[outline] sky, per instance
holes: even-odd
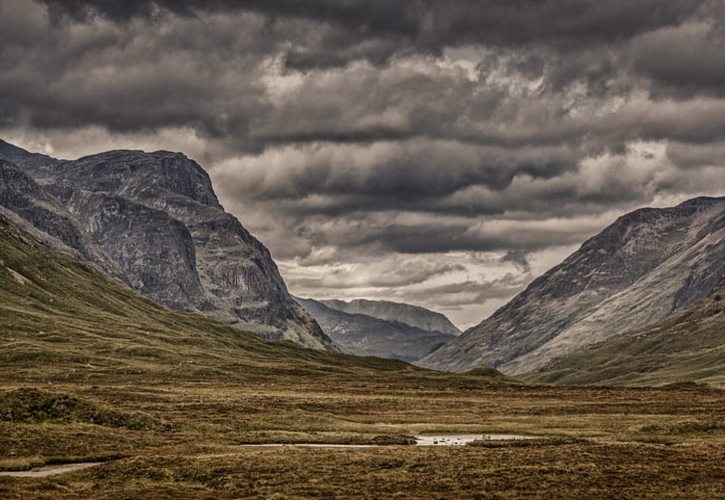
[[[245,0],[0,0],[0,137],[29,150],[71,159],[112,148],[183,151],[207,169],[222,204],[270,249],[291,291],[303,297],[388,299],[422,305],[447,314],[460,328],[474,325],[625,212],[643,206],[668,206],[698,195],[725,195],[725,0]]]

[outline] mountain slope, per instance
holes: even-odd
[[[0,158],[0,212],[56,250],[64,251],[76,257],[95,264],[114,276],[121,277],[123,273],[112,261],[111,259],[92,243],[69,211],[44,189],[15,165]]]
[[[703,382],[724,385],[725,381],[725,280],[711,294],[671,318],[637,332],[615,336],[589,348],[554,360],[538,370],[525,375],[526,380],[541,382],[569,384],[646,385],[684,382]]]
[[[71,217],[75,227],[80,229],[86,246],[104,258],[92,259],[79,255],[85,260],[99,264],[103,270],[118,277],[140,293],[175,310],[200,312],[273,340],[289,339],[309,347],[320,349],[335,349],[334,345],[314,321],[291,297],[268,250],[219,204],[207,174],[198,164],[181,154],[168,152],[112,151],[71,161],[61,161],[30,153],[4,143],[0,149],[33,176],[45,198],[54,200],[54,209],[46,216],[27,219],[44,232],[44,219],[59,214]],[[0,203],[24,218],[25,214],[0,198]]]
[[[697,198],[672,208],[638,210],[619,218],[616,222],[583,244],[579,250],[530,284],[526,289],[487,319],[420,362],[422,366],[445,370],[461,371],[478,366],[492,366],[514,374],[535,370],[552,359],[583,348],[612,336],[652,324],[697,301],[713,289],[725,272],[725,198]]]
[[[346,353],[363,356],[376,356],[386,358],[400,359],[408,362],[417,360],[429,354],[441,346],[453,340],[454,336],[448,334],[423,330],[400,322],[388,321],[363,314],[353,314],[337,310],[327,306],[325,302],[308,299],[295,298],[305,308],[320,325],[325,333]]]
[[[93,378],[100,374],[129,375],[146,374],[178,380],[182,376],[227,377],[288,373],[379,371],[417,372],[414,367],[390,360],[366,359],[302,348],[290,342],[269,342],[252,333],[240,330],[200,315],[171,311],[139,295],[125,285],[65,254],[54,252],[0,215],[0,371],[12,372],[13,377],[27,381],[51,378]]]
[[[451,335],[458,335],[462,332],[444,315],[421,307],[403,303],[376,300],[356,299],[351,301],[333,300],[325,300],[317,301],[330,308],[350,314],[362,314],[383,320],[401,323],[429,332],[438,332]]]

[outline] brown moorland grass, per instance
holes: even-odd
[[[448,498],[503,496],[658,498],[718,498],[725,495],[725,428],[725,398],[720,390],[701,387],[652,389],[535,387],[514,385],[462,389],[468,384],[451,380],[449,385],[422,389],[418,384],[390,384],[384,380],[321,382],[285,379],[232,387],[203,381],[185,381],[172,385],[149,385],[143,382],[53,385],[52,390],[131,415],[143,414],[167,427],[137,430],[83,422],[0,422],[0,467],[19,469],[26,463],[39,464],[117,458],[96,468],[43,479],[0,477],[0,498],[124,498],[175,497],[233,498],[279,494],[285,496]],[[283,442],[326,443],[405,443],[404,437],[421,433],[496,433],[525,433],[544,437],[534,442],[486,443],[482,446],[430,448],[393,444],[372,448],[270,448],[239,446],[246,443]]]

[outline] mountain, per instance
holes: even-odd
[[[492,366],[510,374],[519,374],[535,370],[555,358],[587,347],[613,336],[637,329],[661,320],[699,300],[713,290],[725,272],[725,198],[703,198],[694,199],[672,208],[644,208],[623,216],[599,234],[585,242],[575,253],[534,281],[521,293],[487,319],[421,361],[420,365],[441,370],[462,371],[479,366]]]
[[[687,382],[709,383],[717,385],[725,385],[725,279],[714,291],[683,311],[666,320],[642,330],[613,337],[586,349],[554,360],[539,369],[524,376],[525,380],[540,382],[568,384],[651,385]]]
[[[291,297],[268,250],[220,205],[207,174],[197,163],[182,154],[169,152],[113,151],[85,157],[74,161],[63,161],[27,152],[4,142],[0,147],[0,154],[12,159],[23,171],[6,161],[1,165],[9,180],[0,187],[0,205],[73,250],[73,255],[96,265],[145,296],[175,310],[202,313],[273,340],[289,339],[311,348],[332,350],[336,347],[315,322]]]
[[[442,333],[452,335],[460,335],[461,331],[444,315],[421,307],[403,303],[375,300],[357,299],[352,301],[332,300],[324,300],[318,301],[330,308],[350,314],[361,314],[388,321],[402,323],[425,331]]]
[[[320,325],[325,333],[346,353],[362,356],[373,356],[398,359],[410,362],[420,359],[454,339],[453,335],[436,331],[425,330],[400,322],[386,320],[363,314],[355,314],[341,311],[328,306],[330,302],[336,303],[341,301],[318,301],[311,299],[295,298],[304,307]],[[437,314],[427,311],[432,315]]]
[[[163,379],[176,381],[184,377],[232,380],[243,378],[248,381],[260,377],[287,375],[297,377],[307,374],[368,374],[372,371],[378,373],[425,374],[424,371],[398,361],[355,357],[342,354],[305,349],[290,342],[269,342],[254,334],[198,314],[172,311],[138,294],[126,285],[64,253],[55,252],[0,214],[0,372],[24,383],[47,383],[48,379],[95,381],[103,374],[117,381],[140,374],[155,383]]]

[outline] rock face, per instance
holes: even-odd
[[[94,246],[70,213],[58,201],[15,165],[0,158],[0,209],[6,217],[10,218],[37,237],[57,250],[62,250],[84,260],[93,262],[107,268],[110,274],[119,276],[119,270]]]
[[[332,309],[352,314],[361,314],[388,321],[398,322],[426,331],[443,333],[456,336],[462,332],[443,314],[426,309],[422,307],[398,302],[357,299],[352,301],[332,300],[318,301]]]
[[[454,339],[454,335],[441,332],[421,329],[402,322],[382,319],[364,314],[346,312],[329,307],[327,303],[349,303],[338,301],[318,301],[311,299],[296,298],[297,302],[314,317],[328,336],[346,353],[363,356],[373,356],[396,359],[412,362],[425,356]],[[431,316],[439,314],[427,311]]]
[[[289,339],[311,348],[336,350],[334,344],[311,317],[292,299],[268,250],[220,205],[207,174],[199,165],[182,154],[169,152],[113,151],[85,157],[75,161],[61,161],[27,152],[3,142],[0,146],[0,155],[10,158],[34,179],[14,168],[14,175],[22,174],[22,183],[13,182],[14,189],[34,200],[29,209],[10,195],[10,190],[0,191],[0,204],[67,245],[77,249],[79,256],[121,279],[140,293],[175,310],[200,312],[274,340]],[[69,229],[55,230],[48,223],[57,218],[68,221]],[[43,207],[47,211],[33,215],[36,206]],[[75,245],[71,231],[76,230],[79,243]]]
[[[598,235],[585,242],[579,250],[530,284],[526,289],[487,319],[420,362],[422,366],[443,370],[462,371],[479,366],[491,366],[513,375],[537,369],[556,357],[579,350],[613,336],[657,322],[700,299],[713,290],[725,272],[725,198],[696,198],[673,208],[637,210],[622,217]]]

